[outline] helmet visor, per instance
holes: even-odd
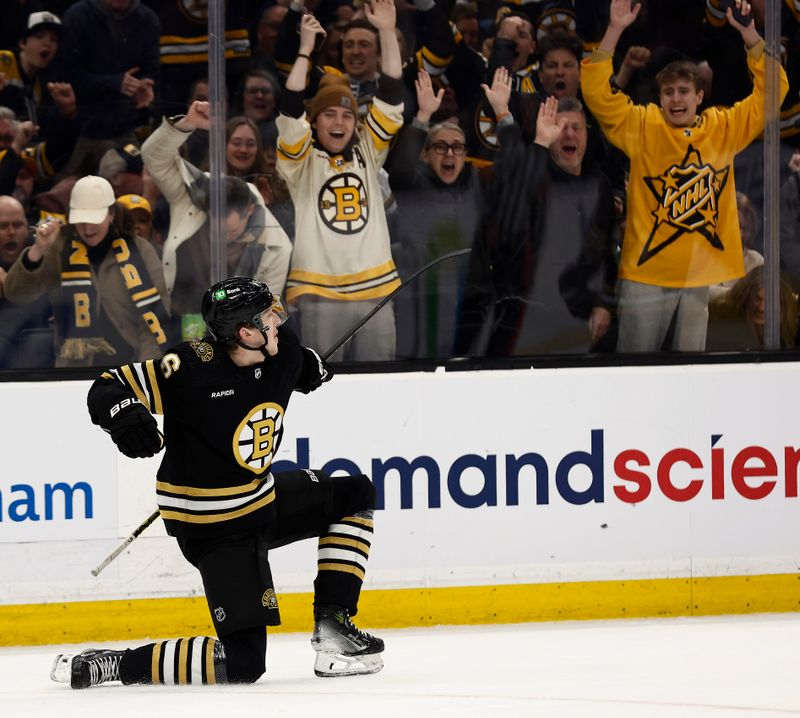
[[[278,294],[273,294],[273,302],[271,309],[279,319],[279,326],[286,322],[289,317],[287,309],[282,297]]]
[[[288,320],[288,313],[286,309],[281,296],[276,294],[277,295],[273,295],[273,300],[271,306],[258,315],[253,318],[253,324],[261,330],[265,329],[262,318],[264,316],[264,312],[272,312],[278,319],[278,327]]]

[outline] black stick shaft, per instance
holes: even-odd
[[[99,564],[95,569],[91,570],[91,575],[96,576],[122,553],[123,550],[129,545],[145,530],[159,517],[160,511],[156,510],[134,530],[132,534]]]
[[[440,256],[417,270],[411,275],[399,286],[383,299],[361,319],[326,352],[322,357],[325,360],[329,359],[339,348],[349,340],[384,306],[406,287],[416,278],[437,264],[444,261],[467,254],[471,252],[471,248],[463,248],[465,249],[456,250]]]

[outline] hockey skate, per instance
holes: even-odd
[[[314,669],[317,677],[333,677],[371,674],[380,671],[383,666],[382,653],[384,646],[383,640],[358,629],[353,623],[346,609],[333,607],[315,609],[315,625],[311,643],[317,654]]]
[[[73,689],[82,689],[107,682],[120,680],[119,663],[125,651],[119,651],[99,649],[88,649],[78,654],[57,654],[50,672],[51,679],[56,682],[69,683]]]

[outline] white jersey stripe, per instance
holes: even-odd
[[[257,491],[242,497],[222,500],[206,499],[199,497],[193,498],[169,496],[157,491],[157,496],[159,507],[170,508],[186,511],[215,511],[235,509],[246,505],[269,493],[274,487],[274,478],[271,473],[268,478]]]

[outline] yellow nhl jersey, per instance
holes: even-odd
[[[664,117],[660,107],[635,105],[625,94],[611,87],[612,62],[609,56],[597,56],[583,60],[581,82],[584,99],[609,140],[630,158],[630,178],[627,196],[627,218],[618,276],[638,282],[665,287],[695,287],[721,283],[744,275],[743,252],[738,221],[733,170],[733,157],[760,135],[764,127],[764,84],[766,55],[761,44],[748,53],[748,64],[753,75],[754,89],[751,95],[730,108],[710,108],[699,114],[692,127],[673,127]],[[786,95],[788,84],[785,73],[780,69],[781,99]]]

